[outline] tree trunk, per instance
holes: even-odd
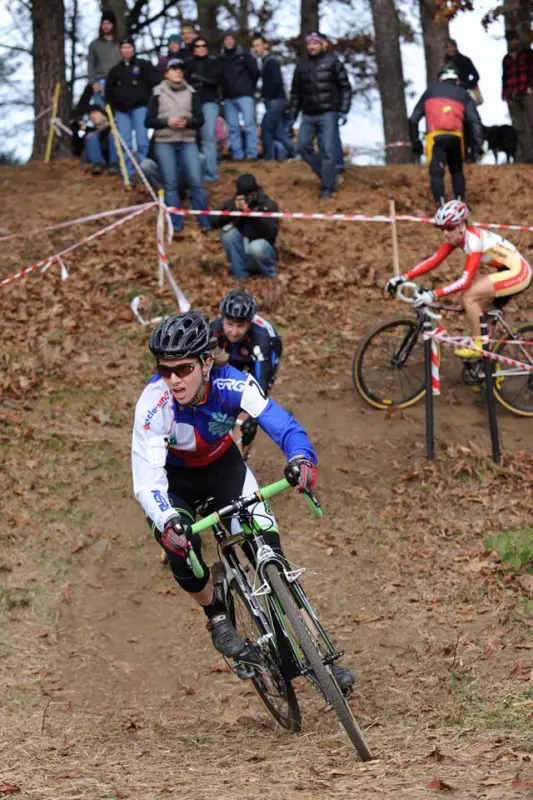
[[[525,42],[529,41],[530,37],[533,19],[533,5],[531,0],[504,0],[505,27],[506,33],[510,30],[517,30],[520,37]]]
[[[444,47],[446,40],[450,37],[448,24],[442,24],[435,21],[435,15],[437,11],[437,5],[435,0],[419,0],[420,11],[426,67],[426,79],[428,84],[437,80],[439,71],[443,65],[445,56]]]
[[[239,0],[238,9],[238,25],[239,33],[244,39],[248,38],[249,32],[249,7],[248,0]]]
[[[57,117],[68,122],[68,92],[65,76],[65,25],[63,0],[32,0],[33,57],[34,79],[34,108],[36,117],[51,105],[54,88],[58,82],[61,87]],[[34,123],[34,138],[32,159],[42,158],[45,152],[49,126],[50,114],[44,114]],[[64,134],[62,138],[55,137],[56,150],[64,152],[70,150]]]
[[[126,0],[101,0],[101,12],[112,12],[115,14],[117,21],[117,31],[119,36],[122,36],[126,34],[128,30],[128,13],[129,9]]]
[[[375,34],[375,48],[378,84],[381,98],[383,125],[385,142],[389,144],[408,140],[408,127],[402,62],[400,48],[400,23],[394,0],[371,0],[371,5]],[[407,146],[386,148],[386,163],[404,163],[411,160],[411,148]]]
[[[198,22],[201,33],[207,40],[214,53],[218,48],[220,36],[219,34],[217,17],[220,0],[197,0],[197,10]]]
[[[301,38],[300,49],[301,55],[305,55],[305,35],[311,32],[319,30],[319,16],[320,0],[301,0],[300,12],[301,20]]]

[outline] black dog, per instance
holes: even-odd
[[[484,125],[484,135],[488,145],[489,149],[493,152],[496,164],[498,164],[498,153],[501,151],[505,153],[507,158],[507,163],[516,161],[517,141],[517,135],[512,125],[505,124],[503,125],[497,125],[486,127]]]

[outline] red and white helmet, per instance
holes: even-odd
[[[454,227],[459,225],[467,220],[469,214],[469,210],[466,204],[459,200],[453,200],[446,203],[441,207],[437,211],[434,218],[434,224],[440,227]]]

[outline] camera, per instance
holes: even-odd
[[[252,209],[257,207],[259,203],[258,200],[258,196],[256,192],[252,192],[252,193],[244,195],[245,200],[249,208]]]

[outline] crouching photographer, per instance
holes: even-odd
[[[231,273],[239,280],[246,279],[255,273],[271,278],[276,278],[276,256],[275,243],[278,233],[279,223],[276,218],[250,217],[238,217],[228,218],[221,216],[211,217],[212,228],[221,228],[221,240],[231,266]],[[258,184],[253,174],[243,174],[236,180],[236,195],[224,202],[221,210],[278,212],[279,208],[278,204],[270,198]]]

